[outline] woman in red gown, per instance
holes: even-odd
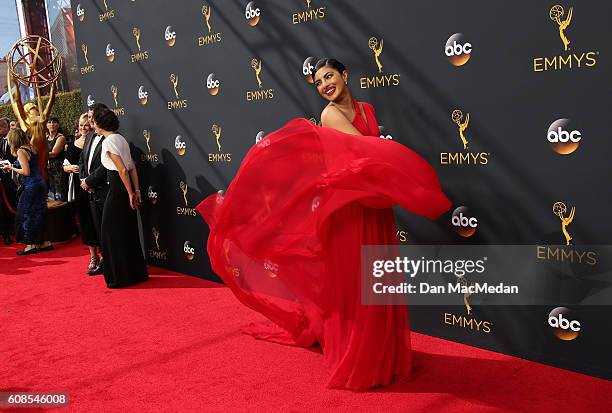
[[[247,332],[255,337],[284,344],[307,347],[320,343],[331,376],[327,387],[361,390],[390,384],[394,379],[409,378],[411,365],[410,334],[407,307],[395,305],[361,305],[360,245],[396,245],[396,225],[391,207],[396,204],[416,214],[435,220],[452,205],[442,191],[435,171],[423,158],[401,144],[380,137],[373,106],[354,100],[347,85],[348,73],[343,65],[334,59],[322,59],[314,67],[313,80],[321,96],[329,102],[321,114],[322,128],[304,119],[296,119],[260,140],[247,154],[227,191],[209,196],[196,208],[211,228],[207,248],[213,269],[242,303],[266,316],[273,324],[251,325]]]

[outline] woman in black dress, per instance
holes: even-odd
[[[49,197],[53,196],[56,201],[66,201],[67,195],[68,180],[63,168],[63,164],[65,157],[65,153],[66,139],[63,134],[59,132],[59,120],[55,117],[50,117],[47,122],[48,135],[47,136],[47,143],[49,152],[48,165]]]
[[[103,211],[101,228],[102,252],[104,259],[104,277],[108,288],[118,288],[132,285],[148,279],[147,270],[142,252],[137,221],[137,208],[141,201],[137,171],[131,156],[129,146],[124,137],[116,132],[119,126],[119,122],[116,115],[108,108],[96,108],[93,112],[94,127],[97,134],[103,136],[101,159],[103,166],[107,169],[109,188]]]
[[[66,151],[66,156],[63,169],[69,175],[68,186],[68,193],[67,202],[74,202],[78,219],[83,243],[88,246],[90,253],[90,261],[87,271],[89,275],[93,275],[100,262],[100,255],[98,250],[99,244],[98,238],[91,213],[88,195],[79,185],[79,161],[85,141],[85,138],[91,129],[86,112],[79,117],[77,133],[74,141],[67,144]]]

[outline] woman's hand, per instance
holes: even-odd
[[[129,194],[129,202],[130,206],[132,209],[136,209],[137,207],[137,203],[136,194],[132,192],[130,193]]]
[[[142,199],[140,190],[136,190],[135,195],[137,204],[136,204],[137,206],[142,204]]]
[[[7,165],[3,164],[1,168],[4,173],[7,173],[11,171],[12,167],[12,165]]]
[[[79,171],[80,169],[78,165],[71,165],[71,169],[72,173],[79,173]]]

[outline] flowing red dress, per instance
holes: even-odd
[[[360,246],[367,244],[396,244],[396,225],[391,207],[396,204],[416,214],[435,220],[452,205],[442,191],[435,171],[425,160],[408,148],[391,140],[381,139],[373,107],[363,102],[365,120],[355,102],[357,114],[352,124],[365,136],[356,136],[316,125],[304,119],[296,119],[259,141],[246,155],[234,179],[224,195],[214,193],[196,207],[211,229],[207,247],[212,267],[242,303],[267,317],[275,324],[251,325],[248,332],[258,338],[285,344],[306,347],[319,343],[331,375],[327,387],[363,390],[391,383],[396,378],[410,378],[411,358],[410,335],[407,307],[394,305],[362,305],[360,286]]]

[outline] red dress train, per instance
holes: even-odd
[[[247,154],[224,196],[217,194],[208,197],[196,208],[211,228],[207,247],[213,269],[242,303],[266,316],[275,325],[251,325],[248,332],[258,338],[285,344],[307,347],[319,342],[331,375],[327,387],[363,390],[391,383],[394,378],[409,378],[411,363],[407,306],[387,305],[362,305],[360,286],[360,245],[396,244],[396,225],[391,207],[396,204],[416,214],[435,219],[450,208],[450,202],[441,190],[436,173],[423,158],[399,143],[379,138],[378,126],[372,105],[363,102],[365,120],[354,101],[358,112],[352,124],[365,136],[349,135],[330,128],[319,127],[304,119],[295,119],[257,143]]]

